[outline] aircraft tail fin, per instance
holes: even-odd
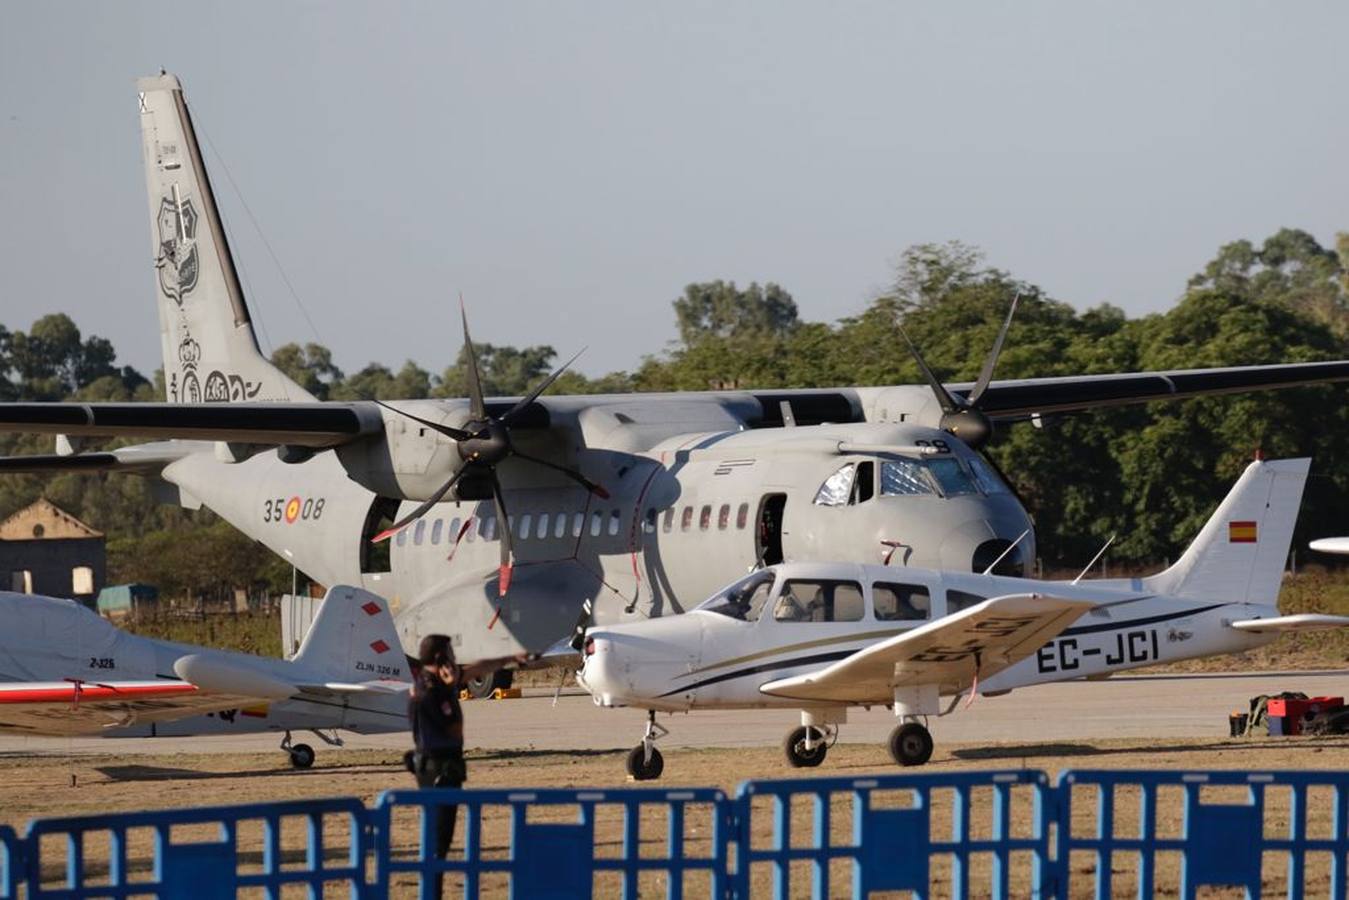
[[[1272,604],[1276,603],[1311,460],[1303,459],[1252,462],[1178,561],[1164,572],[1142,579],[1144,590],[1186,598]]]
[[[245,300],[180,83],[175,76],[165,73],[137,80],[139,103],[167,400],[186,403],[233,401],[305,401],[315,399],[271,364],[260,352]]]
[[[339,585],[329,589],[292,662],[333,682],[357,682],[377,680],[410,681],[411,675],[386,601],[377,595],[351,586]]]

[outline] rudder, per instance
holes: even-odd
[[[329,589],[293,661],[329,680],[348,682],[379,680],[410,681],[410,673],[386,601],[377,595],[351,586],[339,585]]]
[[[137,82],[165,377],[167,399],[171,402],[307,401],[314,398],[279,371],[261,354],[180,83],[175,76],[164,73]]]

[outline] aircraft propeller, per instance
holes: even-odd
[[[505,413],[495,417],[487,412],[476,355],[471,339],[466,312],[461,299],[461,316],[467,355],[466,378],[470,412],[470,420],[459,428],[427,420],[377,400],[380,406],[417,422],[454,440],[463,465],[430,497],[407,515],[373,538],[376,543],[389,538],[420,518],[441,501],[464,475],[482,475],[488,479],[496,512],[500,542],[499,595],[504,597],[508,591],[513,569],[513,551],[510,522],[504,499],[504,492],[495,467],[512,455],[551,469],[576,482],[599,498],[610,496],[604,488],[574,469],[519,451],[510,438],[510,426],[534,401],[548,389],[579,356],[579,352],[537,385]]]
[[[959,438],[973,449],[978,449],[991,437],[993,430],[992,420],[979,408],[979,403],[990,383],[1020,297],[1019,291],[1014,297],[1006,317],[975,384],[967,397],[962,398],[950,393],[927,365],[919,351],[901,327],[900,332],[927,383],[931,388],[943,412],[939,424],[940,428]]]

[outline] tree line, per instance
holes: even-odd
[[[598,393],[921,383],[920,375],[900,334],[901,326],[943,380],[974,380],[1014,295],[1022,298],[996,377],[1019,378],[1341,359],[1349,356],[1349,233],[1328,249],[1303,230],[1283,229],[1258,244],[1244,239],[1225,245],[1189,279],[1171,310],[1131,319],[1109,303],[1082,310],[1046,295],[1039,286],[987,265],[978,249],[958,243],[917,245],[903,252],[891,283],[858,314],[832,323],[803,321],[791,293],[779,284],[691,283],[672,303],[678,338],[632,370],[591,378],[569,370],[553,389],[557,393]],[[1133,406],[1000,427],[985,450],[1018,491],[1036,521],[1041,556],[1050,567],[1083,563],[1112,534],[1112,561],[1140,567],[1175,558],[1253,454],[1315,458],[1297,539],[1349,531],[1349,408],[1340,385]],[[289,588],[291,572],[283,562],[210,515],[157,505],[142,478],[67,474],[0,477],[0,517],[43,495],[108,533],[112,578],[151,580],[167,591],[206,592],[247,585]],[[0,398],[8,400],[153,400],[163,398],[162,372],[148,379],[128,366],[117,367],[114,347],[99,336],[85,339],[68,315],[39,318],[26,333],[0,327]],[[436,375],[409,359],[397,370],[376,362],[348,375],[321,344],[288,344],[274,350],[272,361],[315,396],[331,400],[463,397],[464,351]],[[518,395],[549,372],[557,356],[554,347],[476,345],[488,394]],[[50,437],[0,435],[0,450],[7,454],[50,452]]]

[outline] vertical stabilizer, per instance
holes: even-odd
[[[1276,603],[1310,464],[1309,458],[1251,463],[1178,562],[1162,573],[1143,579],[1145,589],[1173,596],[1235,603],[1242,602],[1270,604]]]
[[[331,681],[356,682],[376,680],[410,681],[410,673],[386,601],[379,596],[354,587],[340,585],[329,589],[310,628],[292,662]]]
[[[167,397],[170,402],[309,401],[312,397],[278,370],[261,355],[179,80],[173,75],[165,74],[138,80],[139,104]]]

